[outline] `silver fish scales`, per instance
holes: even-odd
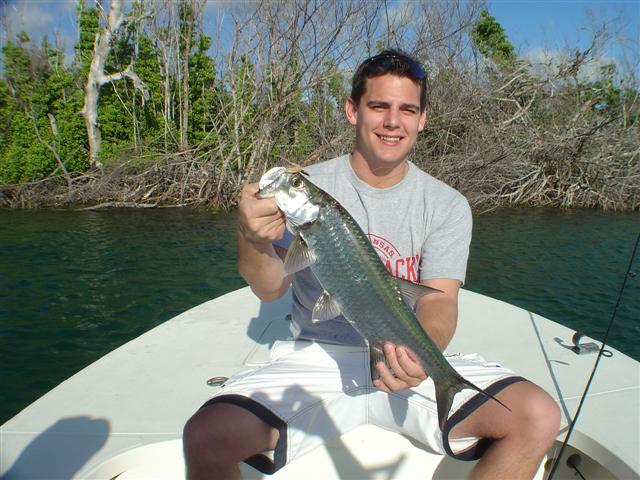
[[[382,348],[385,342],[408,347],[418,358],[435,385],[439,424],[443,428],[456,393],[466,388],[474,389],[508,408],[497,399],[465,379],[455,371],[419,323],[412,308],[420,297],[435,290],[394,277],[388,272],[366,235],[347,211],[332,197],[309,181],[301,170],[276,167],[263,174],[258,194],[260,198],[275,197],[276,203],[285,216],[290,227],[296,234],[285,259],[285,269],[289,274],[310,266],[324,291],[316,303],[312,315],[313,321],[324,321],[342,314],[367,341],[370,348],[372,376],[375,372],[374,364],[384,359]]]

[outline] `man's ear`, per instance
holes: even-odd
[[[358,106],[350,96],[346,101],[344,106],[345,112],[347,119],[352,125],[356,125],[357,121]]]
[[[421,132],[424,128],[426,123],[427,112],[426,108],[421,111],[419,121],[419,130],[417,131]]]

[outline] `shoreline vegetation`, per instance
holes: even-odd
[[[0,81],[0,208],[72,207],[79,208],[186,206],[226,209],[234,206],[242,186],[273,165],[307,164],[349,152],[352,133],[341,110],[354,66],[387,46],[403,49],[417,57],[429,71],[430,97],[428,121],[410,158],[420,168],[464,193],[475,210],[486,211],[505,206],[535,206],[640,211],[640,90],[636,74],[640,49],[620,38],[613,22],[595,27],[589,48],[567,50],[565,54],[537,61],[519,56],[496,20],[476,1],[407,2],[390,17],[385,3],[365,0],[304,0],[247,2],[210,11],[203,0],[133,2],[126,13],[123,0],[110,0],[108,12],[80,3],[77,10],[79,34],[72,59],[66,60],[63,46],[52,46],[46,37],[38,45],[22,32],[3,47],[3,77]],[[614,42],[625,54],[624,61],[606,61],[606,48]],[[215,14],[219,20],[212,32],[206,19]]]

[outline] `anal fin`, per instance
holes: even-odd
[[[418,284],[401,278],[394,277],[396,283],[399,288],[403,298],[409,307],[415,310],[418,301],[423,295],[434,292],[438,292],[442,293],[442,291],[422,284]]]

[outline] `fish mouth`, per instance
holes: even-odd
[[[256,193],[256,197],[261,199],[273,197],[278,189],[286,171],[285,167],[275,167],[264,173],[259,182],[259,188]]]
[[[259,199],[262,199],[271,198],[275,195],[275,191],[270,190],[266,189],[260,189],[256,192],[255,196]]]

